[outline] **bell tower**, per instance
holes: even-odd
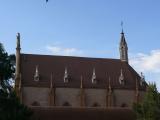
[[[119,52],[120,50],[120,60],[124,62],[127,62],[128,64],[128,49],[127,44],[125,39],[125,35],[124,34],[123,29],[122,29],[120,41]]]

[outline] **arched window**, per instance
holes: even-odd
[[[96,102],[94,103],[93,103],[92,107],[99,107],[100,105]]]
[[[36,101],[35,101],[30,105],[35,106],[40,106],[40,103]]]
[[[65,102],[64,101],[63,106],[72,106],[68,103],[70,102]]]

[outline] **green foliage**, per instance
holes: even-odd
[[[0,120],[29,120],[30,117],[32,113],[31,110],[21,103],[20,101],[13,90],[13,88],[9,82],[12,77],[14,77],[15,69],[15,55],[8,55],[7,51],[6,53],[3,46],[0,42]]]
[[[14,65],[15,61],[14,63],[15,59],[15,55],[8,55],[7,51],[6,53],[4,48],[1,42],[0,44],[0,84],[2,88],[6,89],[6,87],[12,87],[8,84],[10,77],[11,79],[14,75],[15,69]]]
[[[0,120],[29,120],[29,119],[32,114],[31,110],[24,105],[20,103],[19,99],[16,96],[15,92],[11,92],[9,93],[1,89],[0,92]]]
[[[137,118],[137,120],[160,120],[160,96],[157,90],[156,85],[157,84],[149,84],[148,87],[147,91],[144,97],[144,101],[143,99],[142,103],[134,104],[133,106],[133,110],[135,111]]]

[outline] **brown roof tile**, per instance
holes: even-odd
[[[50,77],[52,72],[53,74],[53,82],[56,87],[70,87],[79,88],[80,86],[80,78],[82,75],[83,79],[83,86],[86,88],[105,88],[108,86],[109,76],[111,79],[111,87],[114,88],[131,89],[135,89],[136,81],[136,77],[140,82],[140,77],[136,72],[128,63],[124,62],[123,62],[119,59],[114,59],[94,58],[77,57],[61,56],[40,55],[27,54],[21,54],[21,61],[22,81],[22,85],[25,86],[49,87],[50,85]],[[39,69],[40,78],[39,82],[34,81],[34,77],[35,71],[37,64]],[[122,69],[125,80],[125,85],[120,85],[119,80],[121,69]],[[64,73],[66,67],[70,78],[70,79],[68,83],[64,83]],[[98,82],[96,83],[98,84],[92,84],[92,80],[93,69],[95,68],[96,77]],[[144,87],[140,87],[140,89],[145,89]]]

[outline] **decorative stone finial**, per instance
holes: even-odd
[[[18,32],[17,37],[16,50],[16,65],[15,78],[15,90],[18,97],[20,97],[19,94],[19,88],[17,87],[21,87],[18,85],[22,84],[20,82],[22,81],[20,80],[21,78],[20,79],[21,69],[20,65],[21,61],[21,58],[20,60],[21,56],[20,53],[21,55],[20,50],[21,50],[20,45],[20,35]]]
[[[121,34],[124,34],[123,29],[123,21],[121,21],[121,27],[122,31]]]
[[[140,85],[143,86],[145,81],[145,77],[143,73],[141,71],[140,78],[141,76]]]
[[[20,49],[20,33],[17,33],[17,37],[16,35],[17,39],[17,49]]]

